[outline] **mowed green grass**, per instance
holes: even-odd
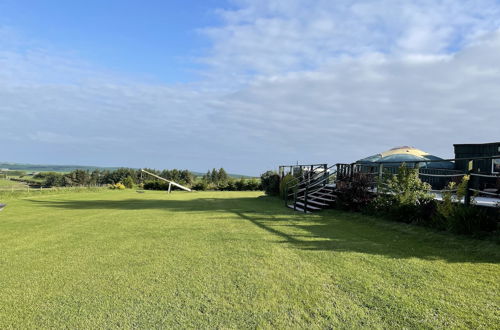
[[[157,328],[161,327],[192,328],[408,328],[454,327],[463,328],[498,328],[500,323],[500,252],[497,244],[437,233],[421,228],[373,219],[357,214],[329,211],[306,216],[285,208],[278,199],[265,197],[255,192],[206,192],[180,193],[148,192],[141,194],[129,190],[38,196],[9,201],[7,207],[0,214],[0,328]]]

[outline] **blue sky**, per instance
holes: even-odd
[[[167,83],[187,82],[197,78],[197,73],[201,68],[196,60],[208,50],[211,44],[196,31],[201,28],[221,24],[220,20],[213,10],[217,8],[228,8],[229,4],[222,0],[186,1],[163,1],[159,0],[137,1],[110,0],[104,1],[65,1],[51,0],[25,1],[5,0],[0,3],[0,25],[9,26],[27,38],[34,39],[62,52],[69,52],[94,64],[115,71],[142,76]]]
[[[400,145],[410,145],[444,157],[453,156],[452,144],[499,141],[500,114],[500,0],[333,1],[327,0],[130,1],[19,1],[5,0],[0,2],[0,136],[2,147],[0,161],[165,168],[184,168],[200,171],[222,166],[231,172],[256,175],[285,163],[349,162]]]

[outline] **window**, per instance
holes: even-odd
[[[496,173],[499,174],[500,172],[500,158],[496,158],[498,159],[493,159],[492,162],[492,173]]]

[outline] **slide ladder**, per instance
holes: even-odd
[[[143,169],[141,169],[141,171],[158,179],[165,181],[169,183],[168,188],[168,194],[169,192],[170,194],[172,185],[177,187],[183,190],[191,192],[192,190],[173,181],[168,180],[157,175],[153,173],[147,171]]]

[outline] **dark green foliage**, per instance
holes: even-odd
[[[251,179],[244,179],[242,178],[238,180],[230,179],[229,179],[224,183],[219,183],[219,185],[214,187],[216,190],[225,191],[257,191],[262,190],[259,180]]]
[[[498,211],[494,209],[489,209],[472,206],[467,207],[467,206],[460,205],[454,209],[447,219],[448,230],[454,233],[468,235],[480,235],[484,233],[495,231],[497,229],[497,225],[500,220],[498,216]]]
[[[194,190],[199,191],[203,191],[208,190],[208,183],[203,180],[201,180],[197,182],[192,186],[193,191]]]
[[[206,182],[210,187],[211,185],[214,189],[221,190],[225,190],[224,187],[226,187],[228,182],[230,179],[226,171],[222,168],[218,170],[214,168],[210,171],[206,171],[208,172],[202,177],[202,180]]]
[[[78,169],[69,173],[64,174],[53,172],[43,172],[36,175],[35,178],[44,179],[44,186],[49,187],[76,186],[103,185],[113,185],[118,183],[122,183],[129,188],[137,184],[141,184],[147,180],[151,181],[151,177],[146,174],[141,173],[141,171],[129,168],[120,168],[113,171],[107,170],[103,171],[96,169],[92,171]],[[179,170],[175,169],[171,170],[158,171],[153,169],[146,169],[150,172],[172,181],[176,182],[180,184],[189,186],[193,184],[194,180],[194,175],[187,170]]]
[[[418,170],[413,168],[408,167],[403,163],[399,168],[397,174],[386,179],[378,182],[378,194],[377,199],[389,198],[389,200],[398,205],[418,205],[424,200],[428,200],[432,199],[432,195],[429,194],[431,187],[428,183],[422,182],[419,177]]]
[[[168,190],[168,185],[170,185],[166,182],[157,180],[147,180],[149,181],[145,181],[143,185],[143,188],[147,190]]]
[[[43,180],[43,186],[46,187],[58,187],[63,186],[64,182],[64,175],[60,173],[54,172],[42,172],[33,176],[34,179],[39,179]]]
[[[241,190],[254,191],[259,191],[263,190],[261,182],[259,179],[241,179],[239,180],[244,180],[244,188]]]
[[[132,177],[130,176],[128,176],[123,180],[123,184],[126,188],[131,189],[134,187],[134,181]]]
[[[221,167],[217,173],[217,182],[223,185],[227,182],[228,182],[229,178],[229,177],[226,171],[222,168]]]
[[[365,212],[382,216],[400,222],[415,224],[452,232],[459,234],[478,236],[488,232],[496,232],[500,217],[499,210],[495,208],[485,208],[474,206],[467,207],[457,201],[464,197],[468,177],[464,177],[458,184],[452,183],[446,188],[450,190],[457,188],[456,196],[449,193],[443,193],[443,200],[439,202],[435,201],[429,193],[430,187],[419,179],[418,174],[414,169],[406,168],[403,164],[396,175],[383,182],[379,182],[379,193],[375,199],[364,208]],[[354,190],[351,183],[345,189],[342,183],[338,183],[339,194],[338,203],[340,207],[351,210],[356,209],[357,196],[364,196],[363,191],[367,191],[362,184]]]
[[[236,191],[236,184],[235,180],[231,179],[232,180],[226,180],[225,182],[221,182],[221,183],[218,188],[219,190],[230,191]]]
[[[261,180],[263,189],[267,195],[275,196],[279,195],[280,189],[280,177],[276,172],[272,171],[267,171],[261,175]]]
[[[291,195],[292,191],[290,188],[300,182],[293,175],[289,173],[281,179],[280,186],[279,184],[280,190],[280,198],[285,199],[290,192]]]
[[[203,176],[201,180],[205,184],[202,186],[197,183],[197,185],[200,189],[205,188],[202,190],[209,190],[232,191],[245,191],[243,190],[253,191],[262,190],[259,180],[241,178],[237,180],[230,177],[222,167],[218,170],[214,168]]]
[[[50,172],[46,174],[44,178],[44,186],[48,187],[59,186],[63,186],[65,181],[64,182],[64,177],[62,174],[54,172]]]
[[[194,175],[190,172],[187,170],[183,170],[173,169],[171,170],[165,170],[161,171],[158,175],[168,180],[173,181],[182,185],[191,185],[194,181]]]
[[[235,184],[236,190],[240,191],[244,191],[246,187],[246,183],[244,179],[240,179],[240,180],[235,181]]]
[[[429,192],[431,188],[430,185],[421,181],[418,174],[418,170],[408,167],[403,163],[398,170],[397,174],[386,179],[378,181],[378,195],[370,206],[370,211],[374,213],[387,215],[395,221],[409,223],[428,224],[435,211],[435,204],[432,196]]]
[[[137,170],[128,168],[120,168],[114,171],[105,171],[100,173],[100,180],[99,180],[101,184],[113,184],[117,183],[122,182],[129,176],[133,178],[137,176],[136,175]]]
[[[397,199],[392,199],[389,197],[382,199],[375,199],[368,211],[376,214],[385,216],[395,221],[421,225],[432,227],[440,229],[440,225],[436,222],[432,220],[436,212],[436,201],[425,199],[416,204],[406,203],[398,203]]]

